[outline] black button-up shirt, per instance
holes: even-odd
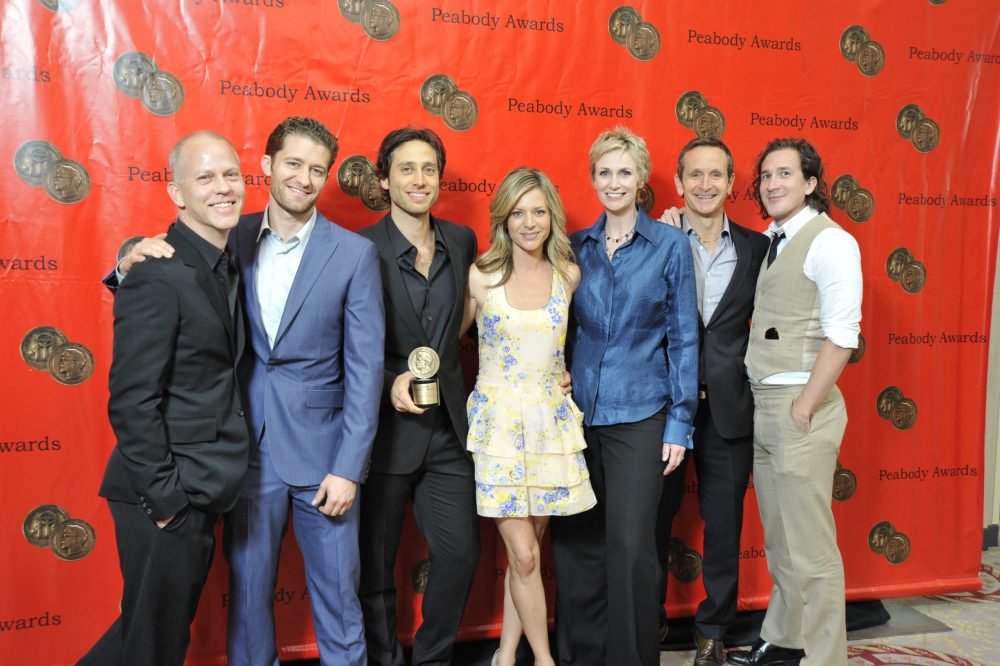
[[[435,238],[435,250],[427,279],[416,268],[417,250],[403,234],[394,223],[388,225],[390,240],[404,284],[415,311],[433,348],[440,349],[443,341],[447,321],[454,308],[457,296],[453,266],[440,230],[432,218],[431,223]]]

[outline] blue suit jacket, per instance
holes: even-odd
[[[236,232],[230,235],[230,246],[240,263],[250,350],[241,364],[241,376],[246,388],[254,431],[258,442],[266,428],[269,452],[278,475],[288,485],[305,486],[319,484],[328,472],[360,483],[365,476],[376,427],[383,376],[385,318],[377,254],[373,243],[327,220],[319,213],[292,285],[273,346],[270,350],[260,313],[256,282],[257,240],[264,213],[243,216]]]

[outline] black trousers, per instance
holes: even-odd
[[[140,505],[108,500],[114,522],[123,582],[120,616],[78,664],[88,666],[181,666],[184,662],[190,638],[190,628],[214,553],[214,527],[219,515],[203,512],[190,506],[177,515],[171,523],[161,529],[146,515]]]
[[[704,545],[702,579],[707,597],[698,606],[695,617],[695,627],[706,638],[721,640],[735,618],[737,609],[739,558],[744,499],[753,465],[753,437],[726,439],[720,435],[713,422],[709,400],[702,399],[696,413],[693,457],[698,481],[699,511],[704,523]],[[666,620],[663,609],[669,573],[665,570],[673,519],[681,506],[682,488],[670,490],[672,482],[668,476],[664,487],[657,523],[657,548],[662,571],[660,581],[660,604],[661,622]],[[683,469],[674,473],[683,481]]]
[[[412,665],[450,664],[455,640],[480,558],[479,518],[476,512],[473,464],[442,408],[439,408],[426,460],[413,474],[390,474],[370,473],[362,488],[360,535],[361,574],[360,591],[369,664],[381,666],[406,666],[402,648],[396,636],[396,594],[394,571],[407,502],[411,500],[418,528],[428,544],[430,565],[422,605],[422,623],[416,633],[412,656]]]
[[[655,537],[655,523],[660,494],[663,484],[662,439],[666,410],[637,423],[585,428],[587,447],[585,455],[598,503],[594,509],[574,516],[554,518],[551,522],[551,539],[557,579],[557,642],[560,664],[603,666],[609,664],[654,666],[660,663],[657,633],[658,568]]]

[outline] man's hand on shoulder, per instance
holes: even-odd
[[[666,209],[660,217],[659,221],[666,224],[679,228],[682,226],[681,220],[681,216],[686,212],[686,208],[682,208],[672,207],[673,208]]]
[[[117,269],[122,275],[126,275],[136,263],[142,263],[147,257],[160,258],[171,258],[175,251],[172,245],[165,241],[165,232],[155,236],[144,238],[135,244],[121,261]]]

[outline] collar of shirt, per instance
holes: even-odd
[[[660,224],[651,221],[645,210],[641,208],[637,208],[637,215],[634,230],[637,236],[641,236],[649,242],[656,244],[657,241],[653,233],[653,224]],[[603,243],[605,235],[605,228],[607,220],[606,210],[591,228],[585,238],[596,242]]]
[[[182,221],[178,217],[177,224],[178,232],[196,248],[198,252],[204,259],[211,270],[215,270],[225,250],[224,248],[219,248],[203,238]]]
[[[682,230],[693,240],[697,240],[697,242],[702,243],[702,241],[696,230],[690,224],[686,215],[682,215],[681,218]],[[723,224],[720,239],[726,239],[731,235],[729,224],[728,215],[724,212]]]
[[[286,241],[282,241],[278,233],[273,230],[269,223],[269,213],[267,208],[265,208],[262,219],[261,227],[257,239],[257,243],[260,244],[262,238],[266,235],[283,246],[287,246],[281,251],[289,251],[297,245],[301,245],[303,252],[314,227],[318,217],[317,209],[314,206],[311,216],[304,226],[295,234]],[[293,239],[297,239],[298,243],[292,244]]]
[[[412,250],[416,250],[415,246],[411,243],[397,226],[390,218],[389,231],[390,242],[395,256],[398,259]],[[444,240],[439,225],[436,224],[434,218],[430,217],[430,224],[435,236],[435,245],[439,247],[445,247]]]
[[[772,220],[767,230],[767,235],[770,237],[775,235],[780,230],[784,232],[785,238],[784,242],[790,241],[794,236],[807,222],[811,220],[820,213],[809,206],[806,206],[783,224],[779,226]]]

